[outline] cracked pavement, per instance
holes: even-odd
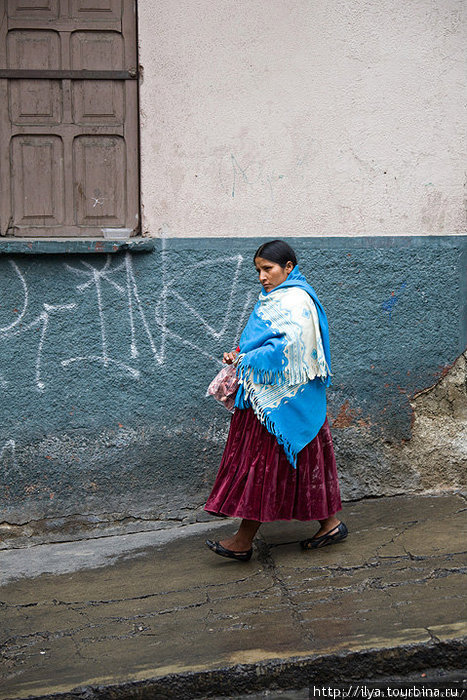
[[[401,496],[346,503],[340,516],[349,526],[349,539],[334,546],[302,553],[297,542],[315,531],[317,525],[297,522],[263,524],[251,562],[241,563],[217,557],[203,545],[206,538],[223,539],[235,525],[230,519],[219,519],[175,529],[36,546],[0,552],[0,699],[50,696],[75,697],[124,697],[191,698],[264,689],[271,683],[284,687],[304,687],[309,680],[346,679],[436,666],[459,669],[466,662],[467,620],[465,599],[467,563],[466,502],[461,493],[441,496]]]

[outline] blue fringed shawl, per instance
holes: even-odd
[[[295,467],[298,453],[317,435],[326,418],[326,388],[330,383],[331,371],[329,333],[326,315],[313,289],[295,265],[285,282],[267,293],[262,291],[240,339],[240,352],[237,373],[240,383],[235,405],[239,408],[245,408],[251,405],[257,417],[282,446],[290,463]]]

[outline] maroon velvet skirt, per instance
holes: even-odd
[[[341,509],[340,492],[332,439],[327,419],[316,437],[299,453],[296,470],[288,461],[283,449],[256,417],[252,408],[235,410],[231,420],[230,429],[222,459],[213,488],[204,509],[212,514],[249,519],[262,522],[294,519],[304,521],[325,519]]]

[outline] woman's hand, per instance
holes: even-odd
[[[238,353],[237,351],[233,351],[229,352],[224,352],[223,357],[223,363],[224,363],[229,365],[234,363],[237,357]]]

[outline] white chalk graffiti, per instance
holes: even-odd
[[[13,268],[20,281],[23,288],[24,295],[23,300],[23,307],[18,317],[11,323],[7,326],[3,327],[0,327],[0,332],[6,332],[10,330],[19,324],[24,316],[28,305],[28,290],[25,278],[14,261],[10,260],[9,263]]]
[[[79,295],[95,293],[100,341],[99,351],[85,352],[58,360],[64,369],[75,363],[95,363],[106,369],[113,367],[135,379],[139,379],[142,374],[134,362],[141,356],[141,349],[138,345],[138,332],[146,338],[150,354],[159,367],[165,364],[169,342],[186,347],[197,354],[205,356],[216,363],[221,363],[217,351],[213,352],[209,338],[216,342],[223,340],[235,348],[252,300],[252,292],[247,294],[238,319],[238,306],[235,302],[238,295],[239,279],[243,263],[242,255],[223,256],[185,266],[183,273],[184,278],[208,266],[210,270],[227,265],[233,267],[232,277],[224,295],[226,305],[221,324],[217,327],[195,307],[190,290],[183,289],[181,275],[170,273],[166,238],[162,237],[161,243],[160,266],[160,291],[156,297],[144,306],[138,286],[132,256],[129,252],[113,266],[114,259],[110,254],[100,268],[81,259],[79,265],[65,263],[65,268],[81,280],[74,289]],[[23,295],[20,313],[14,321],[0,329],[0,339],[7,339],[35,328],[40,328],[40,335],[35,360],[35,385],[38,391],[44,391],[46,387],[42,366],[43,351],[52,314],[76,311],[78,304],[73,301],[61,304],[42,303],[42,310],[29,322],[24,322],[30,300],[30,295],[25,276],[14,262],[10,262],[21,284]],[[110,286],[125,303],[128,315],[128,358],[122,358],[120,353],[112,352],[108,316],[109,306],[105,304],[106,284]],[[169,323],[169,302],[174,303],[203,329],[208,341],[205,346],[199,336],[186,338]],[[127,326],[122,322],[119,331],[120,342]],[[73,313],[66,321],[73,325],[74,319]],[[0,376],[0,384],[7,384],[4,378]],[[232,324],[236,329],[234,336]]]
[[[87,281],[77,286],[78,291],[81,293],[93,285],[96,291],[100,326],[102,355],[87,355],[74,357],[62,360],[61,364],[65,367],[76,362],[88,361],[101,363],[107,368],[110,364],[114,364],[126,371],[136,378],[140,376],[139,370],[135,369],[128,365],[116,359],[111,358],[108,353],[107,345],[106,328],[102,299],[102,280],[106,281],[124,295],[125,289],[110,278],[110,275],[119,270],[124,264],[120,265],[112,270],[110,268],[111,258],[108,256],[103,268],[99,270],[83,260],[82,263],[85,270],[71,266],[67,264],[64,266],[77,275],[83,275],[89,278]]]
[[[209,335],[216,340],[222,339],[226,334],[232,319],[233,306],[243,259],[241,255],[215,258],[209,261],[209,267],[233,262],[235,268],[228,297],[227,306],[221,327],[217,329],[205,318],[196,309],[176,288],[179,277],[168,273],[167,246],[166,240],[162,238],[161,253],[161,278],[162,288],[154,307],[154,318],[159,330],[158,345],[149,324],[141,301],[133,267],[132,255],[126,252],[124,261],[111,268],[111,255],[108,256],[104,266],[100,270],[85,262],[80,263],[87,269],[66,265],[69,270],[78,275],[88,277],[87,281],[78,285],[77,290],[81,293],[94,286],[97,298],[101,336],[102,355],[89,355],[70,358],[62,361],[62,366],[67,366],[74,362],[89,361],[101,362],[106,368],[111,362],[136,378],[140,376],[139,370],[109,356],[107,349],[106,326],[102,301],[102,281],[109,283],[123,296],[127,298],[131,338],[130,347],[130,356],[134,359],[139,356],[136,335],[136,317],[138,316],[148,340],[153,357],[158,365],[163,365],[166,359],[167,340],[171,339],[215,361],[220,360],[199,344],[185,338],[171,328],[168,322],[168,301],[173,298],[184,309],[191,318],[197,319]],[[195,270],[207,266],[205,261],[187,266],[184,270],[184,275],[188,275]],[[125,269],[125,287],[112,278]],[[241,321],[243,320],[247,309],[251,302],[251,295],[248,294],[243,308]]]
[[[25,328],[27,329],[36,327],[38,325],[42,325],[36,361],[36,371],[35,375],[37,388],[44,391],[45,385],[41,378],[41,359],[43,346],[49,323],[49,318],[50,314],[59,311],[63,311],[75,308],[77,306],[74,303],[61,305],[50,305],[44,302],[43,306],[43,310],[37,318]]]
[[[52,313],[69,310],[75,308],[75,303],[55,305],[46,303],[43,303],[43,308],[39,315],[30,322],[24,325],[21,322],[27,311],[29,300],[29,293],[25,278],[16,263],[10,260],[10,263],[21,282],[23,289],[23,307],[18,317],[10,324],[0,329],[0,338],[20,334],[37,327],[41,325],[41,329],[35,364],[35,381],[37,389],[42,392],[46,387],[41,375],[41,368],[42,354],[47,331],[49,327],[49,318]],[[1,383],[4,387],[8,384],[2,376]]]

